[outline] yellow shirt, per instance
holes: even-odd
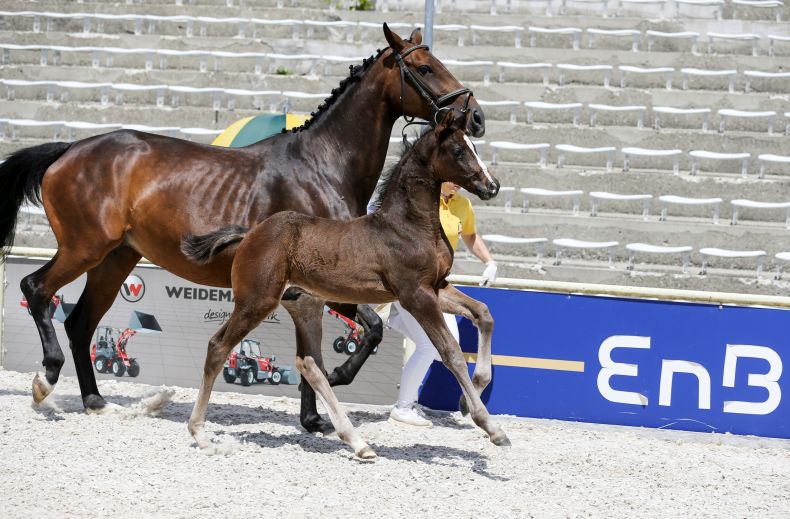
[[[440,203],[439,214],[442,227],[454,251],[457,247],[460,234],[468,235],[476,233],[476,223],[474,211],[469,199],[459,194],[454,194],[447,203],[440,195]]]

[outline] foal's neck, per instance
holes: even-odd
[[[403,227],[400,222],[406,222],[417,232],[425,233],[429,232],[433,235],[440,236],[441,232],[439,216],[439,201],[441,193],[441,181],[435,178],[431,164],[423,162],[416,149],[411,149],[399,165],[392,180],[392,184],[385,193],[380,212],[386,222],[398,222],[398,227]]]

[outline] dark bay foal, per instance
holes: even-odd
[[[214,449],[204,430],[206,410],[214,382],[229,351],[276,308],[285,289],[290,283],[325,299],[355,303],[382,303],[398,300],[419,322],[460,384],[474,422],[485,431],[495,445],[510,445],[502,429],[493,423],[479,395],[482,390],[471,381],[459,346],[445,325],[439,293],[448,286],[446,279],[452,266],[453,254],[439,222],[440,184],[445,181],[455,182],[485,200],[497,195],[499,183],[491,176],[462,129],[453,122],[453,115],[450,111],[437,126],[419,139],[401,158],[379,211],[350,221],[337,221],[286,211],[271,216],[245,234],[238,228],[226,228],[207,236],[185,237],[184,250],[192,250],[191,259],[208,262],[217,249],[239,242],[230,273],[236,306],[230,319],[210,340],[201,388],[189,422],[189,430],[202,449]],[[372,458],[376,455],[355,430],[333,392],[324,373],[315,359],[321,352],[306,351],[299,342],[296,363],[297,369],[322,399],[340,439],[349,445],[360,458]]]

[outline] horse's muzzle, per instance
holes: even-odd
[[[473,136],[479,138],[484,136],[485,132],[485,117],[481,108],[472,108],[467,121],[467,131]]]

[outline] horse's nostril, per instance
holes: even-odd
[[[479,125],[483,123],[482,118],[482,117],[479,110],[474,110],[472,115],[473,119],[474,122]]]

